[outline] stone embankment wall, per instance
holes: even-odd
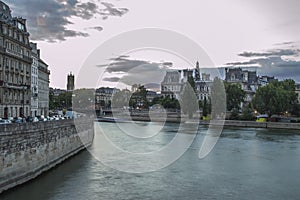
[[[58,164],[73,155],[84,149],[92,143],[94,135],[93,129],[89,126],[90,124],[83,120],[79,121],[77,119],[75,127],[74,120],[64,120],[60,121],[42,122],[33,123],[0,125],[0,193],[3,191],[25,182],[34,178]],[[76,125],[80,123],[80,127]]]
[[[259,128],[263,128],[278,129],[287,129],[300,130],[300,123],[289,123],[271,122],[264,122],[246,121],[227,120],[226,120],[224,124],[224,126],[239,127]],[[200,121],[200,124],[208,125],[211,122],[207,121]],[[213,122],[212,123],[213,125]]]

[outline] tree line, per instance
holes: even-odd
[[[237,83],[229,83],[217,77],[214,79],[211,88],[210,97],[199,101],[197,99],[196,85],[193,77],[189,77],[187,83],[184,84],[183,88],[183,92],[179,99],[173,98],[169,96],[162,97],[164,96],[155,97],[151,102],[147,98],[147,90],[144,86],[140,86],[135,92],[121,91],[113,95],[110,105],[112,104],[121,107],[129,107],[133,109],[148,109],[158,104],[169,110],[181,111],[191,117],[198,111],[201,111],[203,117],[211,116],[213,119],[226,111],[231,113],[230,119],[250,120],[254,119],[254,110],[261,114],[276,115],[282,115],[286,113],[289,113],[295,116],[300,116],[300,106],[298,102],[298,97],[295,88],[296,85],[294,80],[289,79],[281,81],[273,81],[264,86],[258,88],[251,102],[246,102],[247,93],[242,88],[241,84]],[[51,110],[58,109],[68,109],[72,107],[72,92],[64,92],[55,97],[53,93],[49,93],[49,107]],[[94,104],[91,100],[93,95],[88,95],[86,90],[75,92],[77,96],[84,96],[79,100],[86,99]],[[88,96],[92,97],[90,98],[85,98]],[[83,102],[79,102],[80,106]]]

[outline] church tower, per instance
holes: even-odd
[[[71,71],[69,75],[68,73],[67,80],[67,91],[73,91],[75,86],[74,85],[75,78],[73,74],[72,73]]]
[[[196,64],[195,75],[195,81],[200,81],[200,72],[199,63],[197,60]]]

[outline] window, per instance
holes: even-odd
[[[28,37],[26,35],[24,39],[25,44],[28,44]]]
[[[19,41],[22,42],[23,42],[23,35],[21,34],[19,34]]]
[[[7,27],[5,26],[3,26],[3,34],[7,34]]]
[[[13,35],[12,29],[9,29],[9,36],[12,37]]]

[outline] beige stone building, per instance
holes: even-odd
[[[30,115],[31,86],[31,64],[32,66],[31,50],[29,42],[29,34],[26,27],[26,20],[20,17],[12,17],[10,8],[0,0],[0,74],[0,117],[2,118],[11,117],[28,116]]]

